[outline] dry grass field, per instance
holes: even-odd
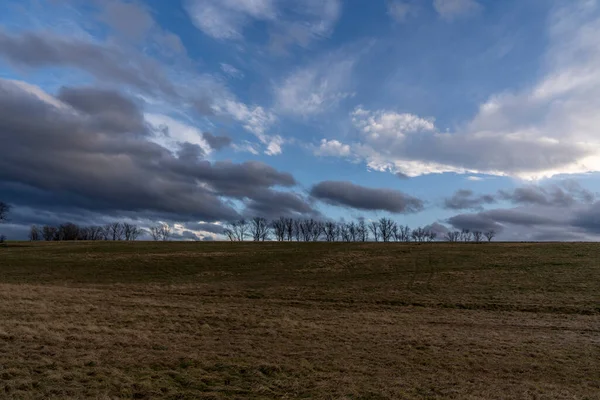
[[[59,242],[55,243],[13,243],[0,250],[0,399],[111,399],[116,398],[219,399],[600,399],[600,244],[427,244],[423,245],[294,243],[288,244]]]

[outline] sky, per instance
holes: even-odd
[[[160,222],[175,225],[175,239],[219,240],[225,223],[241,218],[286,216],[340,220],[392,218],[400,224],[434,229],[442,235],[447,230],[496,230],[498,240],[567,241],[599,240],[600,232],[600,0],[118,0],[3,0],[0,6],[0,199],[13,206],[9,222],[0,228],[10,239],[25,239],[29,226],[70,222],[85,225],[124,221],[147,227]]]

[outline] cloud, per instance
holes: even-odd
[[[456,133],[441,133],[436,127],[432,119],[424,118],[415,115],[384,110],[374,111],[357,108],[352,114],[352,121],[358,130],[361,140],[353,146],[353,152],[365,160],[370,167],[377,170],[390,170],[403,173],[412,177],[425,174],[449,172],[464,173],[483,173],[501,175],[511,175],[527,178],[534,176],[540,171],[546,171],[559,166],[566,166],[573,160],[590,154],[590,149],[575,143],[560,143],[532,137],[508,135],[490,132]]]
[[[209,132],[204,132],[202,135],[203,138],[213,150],[220,150],[228,146],[232,143],[232,139],[227,136],[222,136],[214,135]]]
[[[387,5],[387,13],[395,22],[402,23],[406,21],[409,15],[414,14],[415,8],[413,4],[406,1],[395,0],[393,1],[389,1]]]
[[[112,109],[105,99],[112,98],[127,102],[126,98],[114,93],[87,87],[63,89],[60,93],[64,102],[47,94],[41,97],[39,88],[34,91],[12,81],[0,80],[0,140],[3,144],[0,148],[0,180],[3,196],[11,203],[43,209],[57,204],[61,207],[115,215],[138,215],[147,218],[213,221],[238,219],[240,211],[233,206],[231,200],[260,202],[266,198],[279,196],[276,187],[290,188],[296,185],[295,177],[257,161],[250,161],[238,164],[228,161],[209,162],[203,159],[204,151],[200,145],[187,142],[182,142],[176,152],[152,141],[152,137],[129,132],[127,124],[114,124],[111,131],[100,129],[93,117]],[[121,110],[132,115],[144,115],[142,110]],[[135,103],[124,103],[132,108]]]
[[[466,190],[462,189],[457,191],[453,196],[444,200],[444,208],[447,209],[458,210],[469,209],[473,210],[482,209],[483,205],[495,203],[496,199],[492,195],[487,195],[475,196],[471,190]]]
[[[320,216],[320,213],[314,209],[308,200],[296,193],[290,192],[262,191],[260,196],[256,196],[251,200],[246,203],[246,208],[245,212],[248,217],[260,216],[269,219],[274,219],[283,216],[285,217]]]
[[[437,222],[435,222],[422,228],[428,232],[433,232],[437,234],[437,239],[439,240],[443,239],[444,235],[449,232],[449,231],[448,227]]]
[[[47,34],[25,33],[19,36],[10,35],[0,30],[0,56],[17,65],[36,68],[60,66],[77,68],[92,75],[99,80],[128,85],[150,94],[161,94],[171,96],[177,96],[177,91],[157,64],[151,60],[131,52],[125,53],[119,47],[106,46],[77,39],[68,39]],[[125,58],[128,62],[124,63]]]
[[[573,226],[584,229],[585,231],[590,232],[596,234],[600,234],[600,202],[595,202],[588,207],[577,211],[573,216],[570,222]]]
[[[351,155],[351,150],[349,145],[342,144],[342,143],[336,140],[330,140],[322,139],[320,145],[314,149],[314,154],[320,156],[328,156],[345,157]]]
[[[267,148],[265,151],[265,154],[273,156],[274,155],[278,155],[282,153],[282,146],[284,142],[283,138],[279,135],[275,135],[270,138],[268,143]]]
[[[217,234],[223,234],[225,230],[223,226],[219,224],[210,223],[202,222],[188,222],[183,225],[188,229],[188,230],[206,232]]]
[[[182,143],[190,143],[199,146],[203,154],[210,154],[213,149],[205,139],[202,132],[197,128],[165,115],[159,114],[145,114],[144,117],[147,123],[151,126],[154,131],[159,133],[150,138],[154,142],[173,151],[178,149]]]
[[[467,180],[475,182],[479,181],[483,181],[484,179],[484,178],[476,176],[470,176],[466,178],[468,179]]]
[[[497,194],[476,195],[470,190],[463,189],[456,191],[453,196],[444,200],[444,208],[452,210],[481,210],[484,205],[493,204],[501,200],[510,202],[513,204],[523,206],[541,206],[563,208],[568,208],[578,204],[589,204],[595,200],[595,194],[586,189],[581,187],[576,181],[570,180],[563,180],[558,183],[541,186],[542,185],[530,185],[509,190],[505,189],[499,190]]]
[[[363,210],[382,211],[386,211],[394,213],[416,213],[424,209],[423,201],[396,190],[369,188],[357,185],[350,182],[336,181],[323,181],[313,186],[310,193],[313,197],[329,204]]]
[[[579,202],[588,203],[592,202],[595,198],[594,194],[588,190],[581,187],[577,182],[570,180],[566,180],[558,184],[552,185],[546,187],[533,185],[517,188],[512,191],[504,190],[499,190],[499,198],[510,201],[515,204],[561,207],[569,207]]]
[[[330,34],[339,16],[341,9],[341,4],[339,0],[306,0],[300,5],[290,0],[277,1],[273,0],[186,0],[184,4],[187,12],[195,26],[207,35],[219,40],[240,40],[244,38],[244,31],[256,21],[267,23],[270,33],[271,48],[282,50],[291,44],[295,44],[306,47],[312,42]]]
[[[597,134],[600,117],[596,111],[600,108],[600,5],[595,2],[570,2],[563,7],[556,7],[548,21],[549,44],[544,57],[541,77],[531,85],[519,91],[496,93],[480,106],[476,115],[452,131],[440,129],[432,118],[387,109],[373,110],[358,106],[351,114],[352,121],[357,130],[354,140],[345,144],[350,145],[353,157],[364,160],[370,169],[403,173],[409,176],[446,172],[508,176],[531,180],[537,180],[561,174],[573,174],[600,171],[600,141]]]
[[[457,229],[460,230],[466,229],[474,231],[482,231],[486,232],[488,231],[503,232],[504,227],[488,215],[481,213],[475,214],[462,214],[449,218],[447,222]]]
[[[523,192],[516,190],[512,198],[517,207],[508,209],[496,209],[467,214],[460,214],[450,218],[446,221],[457,229],[484,230],[492,229],[501,233],[499,239],[506,240],[541,241],[572,240],[584,241],[597,240],[600,234],[600,221],[597,217],[600,207],[600,203],[591,201],[587,196],[577,198],[573,201],[565,201],[552,195],[551,191],[545,190],[533,196],[522,197]],[[579,186],[573,193],[582,192]]]
[[[276,109],[283,114],[306,117],[322,113],[334,108],[342,100],[353,95],[346,90],[351,77],[353,68],[356,62],[356,55],[347,55],[336,53],[325,57],[296,70],[274,86],[274,92]]]
[[[274,26],[270,35],[270,48],[278,52],[285,51],[286,47],[293,44],[306,48],[314,41],[328,37],[332,32],[342,10],[342,2],[339,0],[306,0],[301,3],[296,2],[292,0],[281,2],[288,6],[283,8],[283,17]]]
[[[266,21],[275,19],[277,14],[274,0],[188,0],[184,3],[187,12],[195,25],[206,34],[216,39],[237,39],[241,38],[243,29],[247,25],[254,19]]]
[[[475,0],[434,0],[433,3],[434,8],[441,18],[451,21],[463,17],[470,16],[482,10],[482,6]]]
[[[137,3],[127,3],[119,1],[108,1],[104,2],[104,7],[101,19],[127,38],[138,39],[143,38],[154,24],[154,20],[146,8]]]
[[[241,79],[244,77],[244,73],[240,71],[240,70],[229,64],[223,63],[220,64],[221,70],[229,77],[237,79]]]
[[[131,99],[114,90],[89,87],[62,87],[57,95],[57,99],[86,115],[90,118],[91,124],[101,130],[111,132],[126,132],[140,134],[147,134],[149,131],[143,116],[137,104]]]
[[[235,120],[241,123],[245,129],[253,133],[265,144],[268,140],[268,136],[264,133],[276,122],[276,115],[260,106],[247,106],[246,104],[229,99],[225,99],[221,104],[215,105],[215,109],[218,113],[230,115]]]

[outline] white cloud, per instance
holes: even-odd
[[[410,176],[446,172],[500,175],[512,176],[527,179],[540,179],[556,175],[600,171],[600,138],[597,133],[600,122],[600,29],[599,5],[595,2],[579,2],[555,10],[549,21],[550,44],[544,59],[546,73],[539,81],[522,91],[501,93],[493,96],[481,106],[475,117],[454,132],[441,132],[430,119],[389,110],[374,111],[358,108],[352,114],[352,120],[359,133],[358,140],[350,144],[352,153],[362,158],[370,168],[404,173]]]
[[[194,24],[207,35],[217,39],[237,39],[242,37],[243,28],[250,23],[252,19],[267,20],[273,20],[276,16],[276,9],[273,0],[189,0],[185,2],[186,9]]]
[[[227,40],[243,38],[244,29],[254,21],[268,22],[270,28],[272,45],[276,47],[284,47],[292,42],[306,47],[313,40],[329,35],[339,16],[341,9],[341,2],[337,0],[305,0],[300,4],[294,0],[187,0],[185,4],[186,11],[195,25],[206,34],[216,39]]]
[[[471,176],[467,177],[467,180],[472,181],[483,181],[484,179],[484,178],[476,176]]]
[[[155,137],[153,141],[173,151],[177,150],[178,144],[186,142],[198,145],[201,147],[205,154],[210,154],[213,150],[203,138],[201,130],[165,115],[157,114],[147,114],[145,116],[146,121],[156,129],[167,130],[167,135]]]
[[[246,152],[250,153],[254,155],[258,155],[259,154],[259,150],[258,150],[256,145],[247,141],[245,141],[240,144],[236,143],[232,143],[231,148],[236,152]]]
[[[255,134],[264,144],[268,139],[266,132],[276,120],[276,118],[274,114],[260,106],[249,106],[243,103],[229,99],[225,99],[219,104],[218,104],[213,107],[217,113],[230,115],[234,119],[242,124],[245,129]]]
[[[350,145],[344,144],[337,140],[330,140],[322,139],[320,145],[315,149],[314,154],[321,156],[329,156],[346,157],[351,155],[351,150]]]
[[[271,137],[267,146],[267,149],[265,150],[265,154],[273,156],[273,155],[277,155],[282,153],[282,149],[281,146],[283,145],[284,141],[282,137],[278,135],[274,135],[276,136]]]
[[[404,1],[394,0],[396,1],[390,1],[387,8],[388,14],[394,20],[399,23],[405,22],[408,16],[414,12],[414,6],[408,2]]]
[[[240,79],[244,77],[244,73],[230,64],[222,63],[219,65],[221,66],[221,70],[228,76],[232,78],[239,79]]]
[[[301,2],[294,0],[285,0],[280,2],[283,4],[283,14],[289,14],[290,18],[281,18],[273,28],[271,35],[271,47],[276,50],[285,50],[285,47],[290,44],[296,44],[303,47],[308,47],[311,42],[317,40],[324,38],[330,35],[341,13],[341,0],[305,0]]]
[[[328,56],[305,67],[297,69],[274,88],[274,92],[277,110],[286,114],[301,116],[307,116],[322,113],[336,106],[340,101],[354,95],[346,90],[349,83],[354,65],[356,61],[356,56],[348,56],[336,54]]]
[[[433,5],[440,17],[447,20],[453,20],[458,18],[472,15],[480,11],[483,7],[475,0],[434,0]]]

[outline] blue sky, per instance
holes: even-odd
[[[161,219],[202,237],[216,237],[213,232],[191,228],[196,223],[222,224],[230,216],[252,216],[261,210],[271,218],[278,213],[336,219],[389,217],[416,227],[436,223],[449,229],[496,229],[504,240],[596,240],[600,231],[597,199],[600,164],[600,3],[595,0],[302,0],[186,0],[162,1],[4,0],[0,17],[0,73],[6,105],[21,101],[23,113],[1,127],[6,151],[45,152],[38,165],[46,174],[33,178],[17,157],[0,175],[0,195],[14,206],[14,219],[6,229],[21,237],[31,223],[46,223],[40,215],[42,198],[52,198],[51,210],[42,210],[48,223],[65,219],[100,221],[126,217],[145,226]],[[84,103],[107,101],[110,94],[134,103],[131,114],[115,114],[114,104],[102,103],[102,114],[120,122],[138,116],[143,138],[129,126],[111,146],[151,146],[160,159],[143,160],[123,149],[112,165],[135,166],[135,175],[109,176],[94,162],[70,175],[57,166],[62,156],[76,153],[67,142],[55,153],[33,144],[49,139],[48,112],[75,119],[83,142],[90,134],[104,146],[106,133]],[[154,172],[160,162],[185,164],[180,150],[187,143],[197,150],[187,169],[201,162],[211,173],[193,171],[193,186],[171,195],[164,185],[168,178]],[[108,195],[101,201],[78,182],[104,182],[109,192],[117,179],[149,180],[145,201],[123,201]],[[51,107],[39,115],[40,128],[25,137],[23,124],[37,115],[26,110]],[[272,174],[275,179],[254,183],[245,174]],[[104,148],[84,150],[94,160],[107,158]],[[194,208],[192,191],[214,208]],[[177,180],[191,182],[183,165],[177,165]],[[204,133],[223,138],[225,145],[212,146]],[[162,206],[171,200],[186,210]]]

